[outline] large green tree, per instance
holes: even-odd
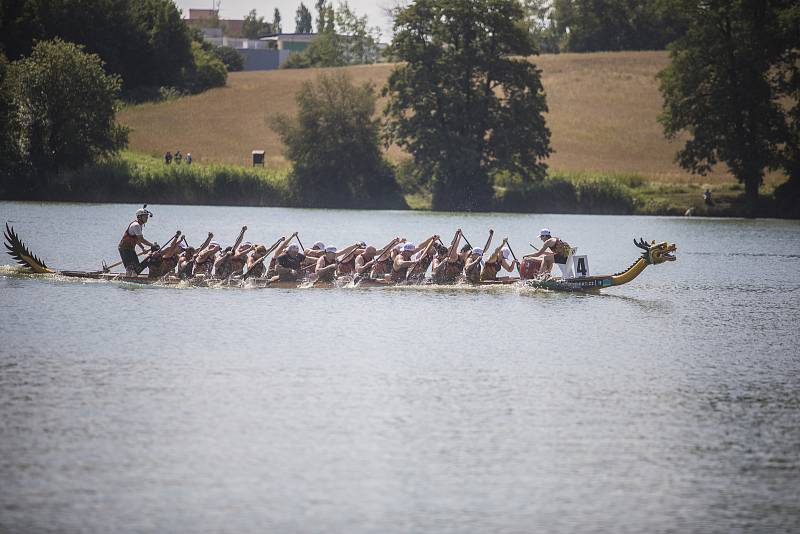
[[[543,4],[554,23],[553,29],[561,36],[561,45],[564,51],[581,52],[619,50],[639,50],[662,49],[685,32],[686,22],[683,7],[674,0],[554,0],[550,3],[539,0],[527,0],[528,4],[538,5],[541,11]]]
[[[312,21],[313,17],[307,7],[301,2],[296,12],[295,19],[295,33],[302,33],[306,34],[312,32]]]
[[[405,204],[391,168],[382,156],[379,137],[379,120],[374,118],[376,95],[372,84],[355,85],[344,72],[318,76],[316,82],[305,82],[296,96],[298,107],[298,117],[276,116],[272,122],[286,148],[286,155],[293,163],[293,192],[303,206],[322,207],[403,208]]]
[[[395,14],[395,37],[391,47],[393,55],[401,61],[391,74],[384,92],[389,98],[385,112],[387,119],[386,136],[411,152],[417,165],[432,181],[433,209],[454,210],[487,209],[494,196],[489,176],[496,171],[507,170],[530,180],[541,179],[547,170],[543,161],[550,153],[550,134],[543,115],[547,108],[539,70],[526,57],[536,53],[520,4],[513,0],[419,0]]]
[[[120,75],[123,80],[123,90],[128,94],[135,94],[145,88],[157,88],[161,86],[181,86],[185,67],[191,68],[192,56],[190,35],[179,11],[171,0],[17,0],[9,2],[0,2],[0,46],[12,61],[29,55],[36,41],[56,38],[84,45],[87,52],[99,55],[108,71]]]
[[[792,142],[787,129],[787,107],[781,98],[792,95],[785,87],[785,74],[796,68],[798,43],[791,44],[791,35],[798,30],[787,25],[784,14],[793,7],[792,0],[709,0],[701,2],[682,1],[683,10],[691,15],[687,33],[671,46],[671,65],[659,74],[664,101],[663,111],[659,119],[668,138],[673,138],[684,132],[689,137],[677,157],[679,164],[686,169],[703,175],[719,163],[724,163],[738,180],[743,182],[751,214],[755,215],[758,202],[758,193],[766,168],[780,166],[783,143]]]
[[[30,56],[10,64],[7,83],[11,98],[10,122],[15,140],[15,158],[27,167],[27,189],[34,190],[61,170],[79,168],[100,156],[113,154],[127,144],[127,129],[116,124],[115,117],[116,105],[121,83],[118,76],[105,74],[101,60],[97,55],[85,53],[81,46],[57,40],[37,42]]]

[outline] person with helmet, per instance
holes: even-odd
[[[118,246],[119,253],[126,270],[126,276],[132,277],[140,274],[147,264],[139,261],[135,248],[138,245],[144,253],[146,245],[155,251],[159,248],[157,244],[149,241],[143,237],[143,227],[147,222],[152,213],[147,210],[146,206],[136,211],[136,219],[130,223],[124,233]]]
[[[554,264],[566,265],[569,256],[572,248],[568,243],[557,237],[552,236],[549,229],[543,228],[540,232],[540,239],[544,242],[538,251],[523,257],[527,259],[541,258],[542,266],[540,273],[546,274],[550,273]]]

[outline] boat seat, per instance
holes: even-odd
[[[566,259],[566,261],[564,264],[556,263],[560,269],[563,277],[565,279],[575,278],[575,274],[574,274],[572,257],[577,253],[579,247],[572,247],[569,254]]]

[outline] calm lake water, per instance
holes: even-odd
[[[125,284],[25,278],[0,269],[0,532],[680,532],[799,531],[800,517],[800,226],[798,222],[595,216],[372,212],[150,205],[156,216],[146,226],[145,236],[163,242],[179,228],[196,244],[211,230],[222,242],[232,242],[243,223],[250,227],[247,238],[268,243],[297,229],[306,246],[317,240],[340,246],[359,240],[382,244],[398,233],[417,241],[435,232],[448,239],[459,225],[473,244],[484,243],[489,226],[508,238],[518,256],[529,251],[539,228],[546,226],[588,255],[592,274],[622,271],[639,255],[633,237],[676,242],[678,261],[649,268],[632,283],[591,296],[509,288],[229,289],[142,287]],[[93,269],[117,260],[116,245],[136,206],[0,203],[0,222],[10,221],[33,251],[55,268]]]

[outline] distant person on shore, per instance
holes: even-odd
[[[187,153],[186,158],[186,163],[187,165],[191,165],[192,161],[192,155],[191,153]]]
[[[164,160],[167,165],[171,164],[173,157],[171,152],[169,151],[167,151],[164,156]]]
[[[712,193],[711,191],[708,187],[703,194],[704,201],[705,205],[710,207],[715,205],[714,204],[712,197]]]
[[[174,159],[176,164],[180,164],[182,160],[182,155],[180,151],[181,150],[176,150],[174,155]]]

